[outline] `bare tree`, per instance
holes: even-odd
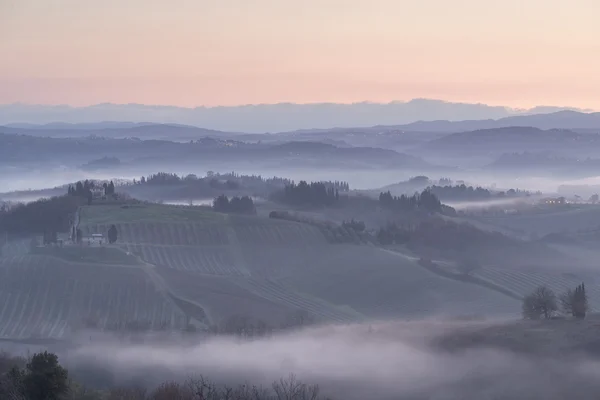
[[[146,390],[142,388],[113,388],[108,392],[107,400],[146,400],[147,396],[146,394]]]
[[[273,383],[273,390],[277,400],[314,400],[318,399],[319,389],[318,385],[308,385],[298,380],[295,375],[291,374],[288,379],[281,379]]]
[[[556,297],[553,291],[545,286],[540,286],[532,293],[523,299],[522,310],[523,317],[527,319],[538,319],[542,317],[548,320],[558,309]]]

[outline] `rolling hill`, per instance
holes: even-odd
[[[586,134],[578,133],[568,130],[557,129],[543,130],[531,127],[520,127],[516,126],[491,129],[487,129],[454,133],[447,135],[424,144],[419,147],[419,153],[441,152],[445,154],[466,155],[472,156],[473,154],[498,156],[504,153],[527,152],[553,152],[566,155],[577,152],[580,157],[594,154],[600,147],[600,134]]]
[[[447,270],[442,273],[423,267],[417,258],[369,244],[339,244],[327,238],[320,228],[306,223],[250,216],[219,214],[202,207],[168,206],[144,203],[133,205],[95,205],[82,207],[79,212],[80,228],[86,233],[105,232],[112,223],[118,227],[118,243],[97,251],[84,248],[63,252],[59,249],[24,255],[25,244],[9,244],[14,251],[0,259],[0,297],[3,301],[0,320],[5,328],[0,337],[8,339],[64,338],[80,329],[95,327],[106,330],[184,330],[190,323],[200,328],[223,324],[238,316],[277,327],[290,315],[299,310],[322,322],[345,323],[383,318],[423,318],[429,316],[517,316],[521,310],[517,298],[543,283],[560,291],[592,275],[566,275],[532,268],[519,270],[506,268],[500,264],[481,267],[473,273],[475,281],[466,279],[453,269],[452,264],[439,264]],[[590,287],[591,304],[600,305],[595,282],[585,280]],[[110,253],[110,258],[99,259],[99,251]]]
[[[290,308],[297,307],[309,312],[320,319],[340,322],[373,317],[397,317],[422,313],[483,313],[487,303],[473,300],[487,295],[485,290],[471,285],[442,278],[421,268],[417,263],[368,245],[331,244],[319,229],[310,225],[289,221],[198,212],[196,219],[179,220],[176,215],[167,219],[165,215],[152,219],[156,212],[149,209],[147,216],[117,224],[120,244],[152,265],[174,292],[185,298],[199,302],[208,310],[223,309],[221,302],[193,290],[192,280],[203,287],[205,278],[228,287],[225,292],[229,293],[238,286],[239,298],[251,293],[275,304],[282,303]],[[93,206],[82,210],[82,225],[87,232],[103,232],[110,222],[104,218],[112,213]],[[488,305],[497,302],[497,306],[490,306],[486,311],[507,313],[514,308],[514,301],[492,293]],[[406,288],[419,282],[428,285],[418,300],[409,300],[412,295]],[[216,315],[224,312],[209,311],[208,314]],[[152,206],[158,209],[166,209],[160,206]]]

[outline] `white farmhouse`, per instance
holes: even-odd
[[[92,196],[94,199],[101,198],[105,196],[105,191],[104,187],[100,186],[95,186],[90,189],[91,190]]]

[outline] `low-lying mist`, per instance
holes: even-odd
[[[61,357],[73,373],[86,373],[88,381],[93,376],[110,377],[110,384],[122,385],[134,381],[153,386],[167,379],[182,380],[191,376],[201,375],[216,382],[226,384],[248,383],[266,385],[291,373],[304,382],[320,385],[322,394],[341,399],[533,399],[593,398],[600,388],[600,362],[583,358],[555,359],[550,355],[516,353],[499,347],[467,346],[457,350],[439,345],[440,339],[459,334],[457,329],[466,327],[477,329],[491,326],[490,322],[422,322],[386,322],[369,325],[325,326],[251,340],[222,337],[210,338],[194,344],[186,344],[149,341],[142,344],[123,344],[107,338],[78,345]]]

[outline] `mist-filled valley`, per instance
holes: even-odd
[[[100,399],[468,399],[593,398],[598,391],[597,310],[600,306],[600,270],[598,266],[600,231],[599,176],[597,171],[600,124],[587,113],[563,112],[518,117],[529,127],[511,126],[501,120],[414,123],[409,125],[305,130],[276,133],[230,133],[176,124],[126,123],[15,125],[0,128],[0,342],[0,393],[7,398],[34,399],[42,384],[34,380],[44,364],[65,399]]]

